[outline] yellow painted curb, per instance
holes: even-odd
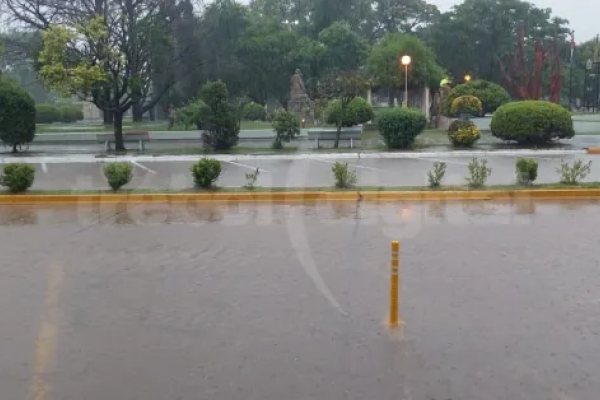
[[[323,191],[299,191],[295,192],[249,192],[237,193],[233,192],[209,193],[170,193],[108,194],[63,194],[59,195],[43,194],[0,195],[0,205],[88,204],[109,203],[185,203],[198,202],[221,203],[255,202],[278,203],[337,201],[356,201],[359,197],[359,192],[354,191],[327,192]],[[366,201],[436,201],[533,199],[548,200],[583,199],[600,199],[600,189],[562,189],[463,191],[374,191],[360,192],[360,199]]]
[[[592,148],[588,148],[586,149],[588,154],[600,154],[600,148],[596,147]]]

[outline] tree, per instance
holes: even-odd
[[[283,142],[289,142],[301,133],[299,120],[295,114],[284,110],[279,110],[274,116],[272,124],[274,132],[277,134],[273,144],[273,149],[283,149]]]
[[[408,79],[409,87],[421,87],[426,86],[437,87],[444,74],[443,69],[436,63],[433,52],[419,39],[415,35],[387,34],[378,45],[374,47],[368,60],[368,68],[378,85],[390,88],[389,106],[393,106],[394,93],[405,85],[404,74],[400,71],[399,58],[403,55],[409,55],[412,59],[409,69]]]
[[[422,0],[405,0],[401,1],[383,0],[373,0],[373,30],[372,35],[373,39],[378,39],[389,33],[409,33],[414,31],[417,26],[431,22],[435,17],[439,15],[439,11],[437,7]]]
[[[35,135],[35,115],[36,111],[33,99],[25,92],[14,85],[1,82],[0,85],[0,140],[7,145],[12,146],[12,153],[17,153],[19,147],[32,141]]]
[[[526,42],[538,40],[545,41],[553,37],[566,42],[568,20],[552,16],[552,10],[537,8],[532,3],[520,0],[466,0],[461,4],[454,6],[452,10],[433,19],[432,23],[418,33],[435,52],[440,63],[460,82],[465,74],[471,74],[478,78],[492,81],[497,83],[501,82],[501,75],[497,57],[502,57],[514,50],[514,38],[517,32],[519,21],[524,20],[524,37]]]
[[[16,18],[43,30],[43,46],[39,57],[40,77],[48,87],[65,95],[76,95],[83,99],[89,98],[100,110],[114,115],[115,150],[125,151],[122,128],[123,114],[135,104],[141,104],[142,114],[152,108],[174,83],[174,78],[163,83],[162,87],[152,87],[158,72],[153,64],[152,52],[164,47],[169,38],[158,22],[161,0],[149,0],[142,3],[138,0],[83,0],[82,4],[71,5],[57,0],[52,0],[37,14],[24,7],[10,9]],[[172,67],[179,63],[186,53],[184,49],[177,54],[169,54],[167,67]],[[54,18],[60,25],[51,23],[48,16]]]
[[[350,29],[349,25],[338,21],[318,34],[318,41],[324,45],[324,52],[321,59],[321,67],[323,72],[330,73],[334,71],[347,70],[356,70],[364,65],[368,54],[368,46],[365,40]]]
[[[335,117],[328,118],[331,122],[336,124],[336,136],[334,144],[334,148],[338,148],[342,129],[348,121],[353,120],[349,117],[353,101],[357,98],[365,95],[372,85],[371,81],[363,71],[346,71],[344,72],[339,72],[329,77],[322,82],[320,86],[321,97],[336,100],[334,104],[336,109],[329,112],[330,117],[335,112]],[[355,123],[361,123],[367,121],[358,121]]]
[[[200,128],[206,131],[203,137],[205,146],[212,150],[228,150],[238,144],[240,127],[236,109],[229,103],[227,86],[220,80],[215,82],[210,82],[203,86],[200,94],[200,98],[204,103],[200,111]]]
[[[276,99],[281,105],[285,105],[289,98],[290,84],[290,76],[298,68],[305,72],[305,76],[310,79],[313,63],[323,51],[316,42],[293,31],[283,28],[280,23],[270,18],[255,17],[237,45],[236,53],[239,61],[244,67],[244,73],[240,75],[246,78],[241,84],[250,98],[256,102],[265,104],[272,99]]]

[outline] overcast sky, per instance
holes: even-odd
[[[600,0],[529,0],[538,7],[543,8],[552,8],[553,14],[569,20],[571,29],[575,30],[575,38],[577,42],[586,41],[596,36],[600,31],[600,24],[598,24],[598,19],[600,15]],[[460,1],[450,0],[427,0],[427,2],[437,5],[441,11],[446,11],[455,4],[460,3]],[[238,0],[244,3],[249,3],[249,0]]]

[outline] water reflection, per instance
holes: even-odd
[[[10,207],[0,207],[0,225],[5,226],[10,226],[33,225],[37,224],[38,220],[38,209],[34,208],[30,206],[12,206]]]
[[[361,220],[361,224],[367,224],[396,226],[410,224],[421,225],[436,222],[451,224],[471,223],[475,222],[485,224],[527,222],[522,216],[533,216],[540,213],[583,212],[588,209],[596,210],[600,202],[596,201],[539,201],[528,199],[509,201],[427,202],[420,203],[400,202],[363,203],[347,202],[321,202],[310,204],[294,204],[278,205],[259,203],[240,203],[218,204],[199,203],[177,204],[107,204],[64,206],[0,206],[0,226],[12,226],[72,224],[88,226],[110,224],[123,226],[138,225],[201,224],[222,223],[232,227],[250,224],[261,226],[284,223],[291,218],[298,218],[316,220],[324,224],[339,223],[354,224],[357,218]]]

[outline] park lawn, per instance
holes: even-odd
[[[77,122],[69,124],[36,124],[36,133],[40,134],[47,133],[89,133],[93,134],[101,132],[106,133],[114,132],[112,125],[104,125],[100,123],[85,123]],[[194,130],[192,129],[186,129],[182,126],[174,126],[169,129],[168,121],[152,122],[148,121],[139,123],[129,121],[123,123],[123,132],[140,131],[177,131]],[[242,121],[241,126],[241,130],[271,130],[272,126],[270,122],[260,121]]]

